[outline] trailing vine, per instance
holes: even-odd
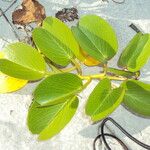
[[[139,32],[134,36],[126,47],[122,52],[117,63],[119,67],[115,68],[110,67],[109,62],[116,54],[118,50],[118,45],[117,36],[114,30],[108,22],[99,16],[93,15],[87,15],[80,18],[78,24],[70,29],[68,26],[56,18],[52,17],[48,17],[43,21],[42,26],[34,29],[32,33],[32,36],[35,47],[21,42],[12,43],[7,45],[0,54],[0,66],[2,86],[0,88],[0,93],[13,92],[25,86],[30,81],[40,81],[33,93],[33,100],[29,109],[27,120],[29,130],[34,134],[38,134],[40,140],[46,140],[58,134],[70,121],[75,114],[77,110],[79,102],[79,93],[83,91],[89,84],[93,80],[98,80],[98,83],[90,95],[86,103],[85,110],[85,114],[94,122],[104,119],[108,116],[122,103],[130,110],[139,115],[146,117],[150,117],[150,85],[146,83],[139,81],[141,68],[146,64],[149,59],[150,53],[150,35]],[[82,69],[83,64],[90,67],[95,66],[100,67],[96,74],[85,75]],[[112,81],[120,81],[118,86],[114,85]]]

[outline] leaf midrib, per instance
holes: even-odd
[[[52,101],[53,104],[53,102],[64,98],[67,97],[71,96],[78,93],[78,90],[79,92],[82,88],[82,86],[78,88],[77,89],[72,91],[72,92],[67,93],[62,96],[61,96],[58,98],[53,99],[51,102],[48,102],[40,105],[44,105],[43,106],[47,104],[48,105],[49,104],[50,105]]]
[[[42,75],[44,75],[46,71],[47,70],[43,71],[45,70],[41,71],[37,70],[33,68],[32,69],[28,66],[21,65],[15,62],[11,61],[8,59],[2,59],[0,60],[5,60],[10,62],[14,64],[20,66],[18,67],[22,67],[28,69],[30,71],[31,69],[31,72],[36,72]]]
[[[79,29],[88,39],[94,46],[97,50],[97,52],[98,52],[102,55],[103,59],[103,60],[107,59],[103,54],[100,50],[99,52],[99,50],[92,40],[82,31],[83,30],[79,28],[81,27],[78,27]],[[94,36],[95,36],[95,35],[94,34]]]
[[[130,66],[132,59],[133,61],[135,56],[133,55],[132,55],[129,59],[128,64]],[[138,43],[142,37],[140,37],[137,42],[136,47],[134,53],[135,54],[137,50],[139,43]],[[141,48],[144,49],[146,47],[148,39],[147,39],[143,47]],[[137,56],[140,57],[141,53]],[[137,59],[138,59],[138,58],[137,57]]]
[[[139,99],[135,97],[133,99],[132,94],[126,94],[126,96],[130,97],[135,103],[136,101],[134,100],[136,100],[141,103],[144,103],[144,105],[149,105],[150,107],[150,104],[143,102],[145,101],[140,101]]]
[[[64,103],[60,108],[59,110],[54,116],[48,123],[44,129],[39,133],[41,133],[51,125],[55,120],[56,117],[57,119],[57,117],[61,112],[67,104],[68,102],[69,104],[69,100],[70,101],[76,97],[76,96],[73,97],[69,99],[68,97],[68,100],[65,102]]]
[[[70,58],[71,60],[72,56],[68,54],[71,54],[71,51],[69,47],[67,46],[62,42],[62,45],[57,41],[59,41],[59,39],[56,38],[58,37],[56,37],[51,33],[47,30],[46,29],[42,29],[46,31],[44,32],[48,32],[48,36],[52,36],[54,38],[51,38],[57,45],[62,51],[63,49],[64,54],[66,54],[69,60]],[[65,47],[64,49],[63,45],[62,47],[63,44]],[[60,42],[61,42],[62,41],[60,41]]]
[[[103,104],[105,101],[109,96],[112,92],[114,90],[110,90],[102,101],[102,102],[99,106],[98,108],[97,106],[97,108],[93,113],[91,116],[96,115],[95,113],[96,113],[99,108],[100,110],[100,108]]]

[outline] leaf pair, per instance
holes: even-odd
[[[121,67],[127,68],[129,71],[134,72],[138,71],[143,67],[150,57],[150,34],[146,34],[138,33],[138,35],[137,33],[129,43],[122,53],[119,59],[118,64]]]
[[[49,17],[45,19],[43,23],[42,28],[38,28],[33,31],[33,39],[36,44],[36,45],[41,52],[51,60],[57,64],[64,66],[67,66],[75,56],[79,59],[79,60],[84,61],[84,59],[88,59],[83,55],[79,48],[79,45],[85,51],[92,57],[98,61],[104,63],[105,63],[116,54],[118,45],[117,42],[117,38],[113,29],[112,28],[106,21],[99,17],[95,15],[88,15],[81,18],[77,27],[73,27],[71,33],[71,30],[63,23],[59,20],[55,18]],[[76,37],[77,43],[75,40]],[[97,61],[96,64],[98,64]]]
[[[60,74],[56,74],[48,77],[38,85],[38,86],[34,92],[34,99],[33,103],[30,108],[28,115],[28,126],[32,133],[37,134],[39,134],[39,139],[41,140],[45,140],[52,137],[53,136],[60,132],[72,118],[74,115],[78,106],[78,101],[77,94],[82,88],[82,81],[79,77],[74,74],[68,73],[64,73]]]
[[[106,78],[99,82],[89,97],[88,101],[86,105],[86,114],[89,115],[94,122],[100,120],[104,119],[106,117],[110,114],[119,106],[122,101],[126,107],[134,113],[141,115],[145,117],[150,117],[150,85],[148,84],[146,84],[140,81],[132,80],[124,81],[122,85],[119,88],[111,89],[111,84],[110,80]]]
[[[122,102],[125,91],[122,87],[117,88],[113,89],[111,87],[111,81],[108,79],[106,78],[101,81],[100,81],[93,91],[89,97],[88,101],[86,105],[86,114],[90,116],[93,121],[97,121],[105,118],[106,117],[116,109],[120,104]]]

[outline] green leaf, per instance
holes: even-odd
[[[150,45],[150,34],[146,34],[138,33],[138,35],[137,33],[129,43],[122,53],[120,57],[118,62],[118,66],[126,68],[130,71],[133,72],[139,71],[145,64],[148,60],[150,56],[150,49],[149,51]]]
[[[61,74],[56,74],[48,77],[43,81],[39,84],[34,93],[34,98],[36,102],[43,106],[49,105],[53,105],[56,104],[61,103],[67,100],[67,98],[73,95],[77,94],[82,87],[82,81],[77,75],[69,73],[63,73]]]
[[[109,79],[106,78],[101,81],[100,81],[93,91],[89,97],[88,101],[86,105],[86,114],[90,116],[93,121],[97,121],[102,119],[106,117],[114,111],[120,104],[122,102],[125,91],[123,88],[119,87],[120,88],[111,89],[111,83]]]
[[[126,90],[123,102],[128,109],[135,113],[146,117],[150,117],[150,84],[148,84],[135,80],[128,80],[130,81],[126,81],[123,85],[124,86]]]
[[[78,106],[78,98],[76,97],[71,97],[65,102],[60,104],[54,105],[47,107],[41,107],[39,108],[40,105],[36,102],[34,101],[29,110],[28,117],[28,126],[30,131],[34,134],[40,134],[39,139],[42,140],[46,140],[56,135],[57,134],[67,125],[74,115]]]
[[[79,46],[74,37],[69,27],[64,23],[58,19],[53,17],[47,17],[43,22],[42,28],[47,30],[52,35],[59,40],[62,44],[63,45],[64,45],[73,52],[76,57],[81,60],[84,59],[79,49]]]
[[[32,34],[33,39],[36,45],[44,55],[57,64],[64,66],[67,66],[71,61],[72,58],[73,60],[73,54],[71,50],[64,44],[58,39],[46,30],[41,28],[38,28],[34,29],[34,30]]]
[[[115,33],[111,26],[103,19],[95,15],[88,15],[81,18],[77,27],[72,27],[72,31],[75,37],[82,49],[88,53],[91,56],[97,60],[102,62],[104,63],[115,55],[117,51],[118,46],[117,42],[117,38]]]
[[[4,55],[4,59],[0,59],[0,71],[10,76],[17,78],[29,80],[36,80],[40,79],[45,76],[46,70],[46,66],[45,62],[43,58],[37,51],[37,50],[23,43],[18,43],[11,44],[6,47],[3,51]]]
[[[118,44],[116,34],[114,30],[108,22],[102,18],[98,16],[94,15],[88,15],[81,17],[81,18],[79,22],[79,26],[82,27],[86,28],[88,30],[95,35],[96,35],[101,38],[105,41],[106,41],[116,52],[118,48]]]
[[[93,34],[87,30],[81,27],[80,28],[78,27],[72,27],[72,32],[73,30],[74,35],[79,43],[82,49],[84,50],[91,56],[97,60],[101,62],[105,63],[111,58],[115,55],[115,52],[109,44],[102,39],[101,39],[97,36]]]

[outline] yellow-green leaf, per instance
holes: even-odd
[[[39,50],[48,58],[55,63],[63,66],[67,66],[70,63],[74,56],[71,50],[71,49],[64,44],[56,37],[51,34],[51,33],[44,29],[40,28],[35,28],[32,34],[32,36],[34,41]]]
[[[48,77],[39,84],[34,92],[34,98],[36,102],[43,106],[52,105],[56,104],[61,103],[67,100],[67,98],[73,95],[76,95],[82,87],[82,81],[77,75],[69,73],[61,73],[53,75],[52,75]]]
[[[136,34],[123,51],[120,57],[118,62],[118,66],[126,68],[130,71],[133,72],[139,71],[145,64],[149,59],[150,57],[150,34],[145,34],[139,33],[137,34]]]
[[[116,34],[114,30],[110,24],[104,19],[96,15],[94,15],[90,14],[92,15],[87,15],[80,18],[79,25],[81,27],[83,27],[92,33],[105,41],[117,52],[118,48],[118,43]]]
[[[125,82],[124,81],[123,85],[126,91],[125,94],[123,102],[128,109],[132,111],[132,112],[137,114],[140,115],[147,117],[150,117],[150,84],[147,84],[140,81],[134,80],[129,80]]]
[[[117,88],[113,89],[111,89],[111,83],[109,79],[106,78],[101,81],[100,81],[93,91],[89,97],[88,101],[86,105],[86,114],[90,116],[93,121],[97,121],[103,119],[113,112],[120,104],[122,102],[125,91],[122,87]]]
[[[43,22],[42,28],[47,30],[48,31],[56,38],[73,52],[76,57],[81,60],[83,59],[83,57],[80,52],[78,43],[76,41],[72,33],[70,28],[64,23],[58,19],[53,17],[47,17]]]
[[[94,15],[88,15],[81,17],[81,19],[80,19],[77,27],[72,27],[72,31],[81,48],[85,51],[92,57],[98,61],[99,61],[103,63],[108,63],[106,62],[110,59],[116,54],[118,46],[117,42],[117,38],[115,33],[111,26],[103,19],[98,16]]]
[[[40,134],[39,137],[40,140],[46,140],[56,135],[57,134],[67,125],[74,115],[77,109],[78,105],[78,98],[75,96],[68,98],[64,103],[56,104],[58,105],[53,105],[46,107],[39,107],[40,105],[36,102],[34,101],[29,110],[28,117],[28,126],[30,131],[35,134]]]
[[[19,42],[18,43],[14,43],[9,45],[5,47],[3,51],[2,51],[4,55],[4,58],[0,59],[0,71],[3,72],[3,73],[16,78],[28,80],[36,80],[40,79],[44,77],[46,73],[46,64],[42,56],[37,50],[26,44]]]
[[[11,77],[6,75],[1,72],[0,73],[0,93],[5,93],[12,92],[16,91],[20,89],[26,85],[28,81],[27,80],[23,80]],[[0,59],[4,57],[4,55],[1,51],[0,54]]]

